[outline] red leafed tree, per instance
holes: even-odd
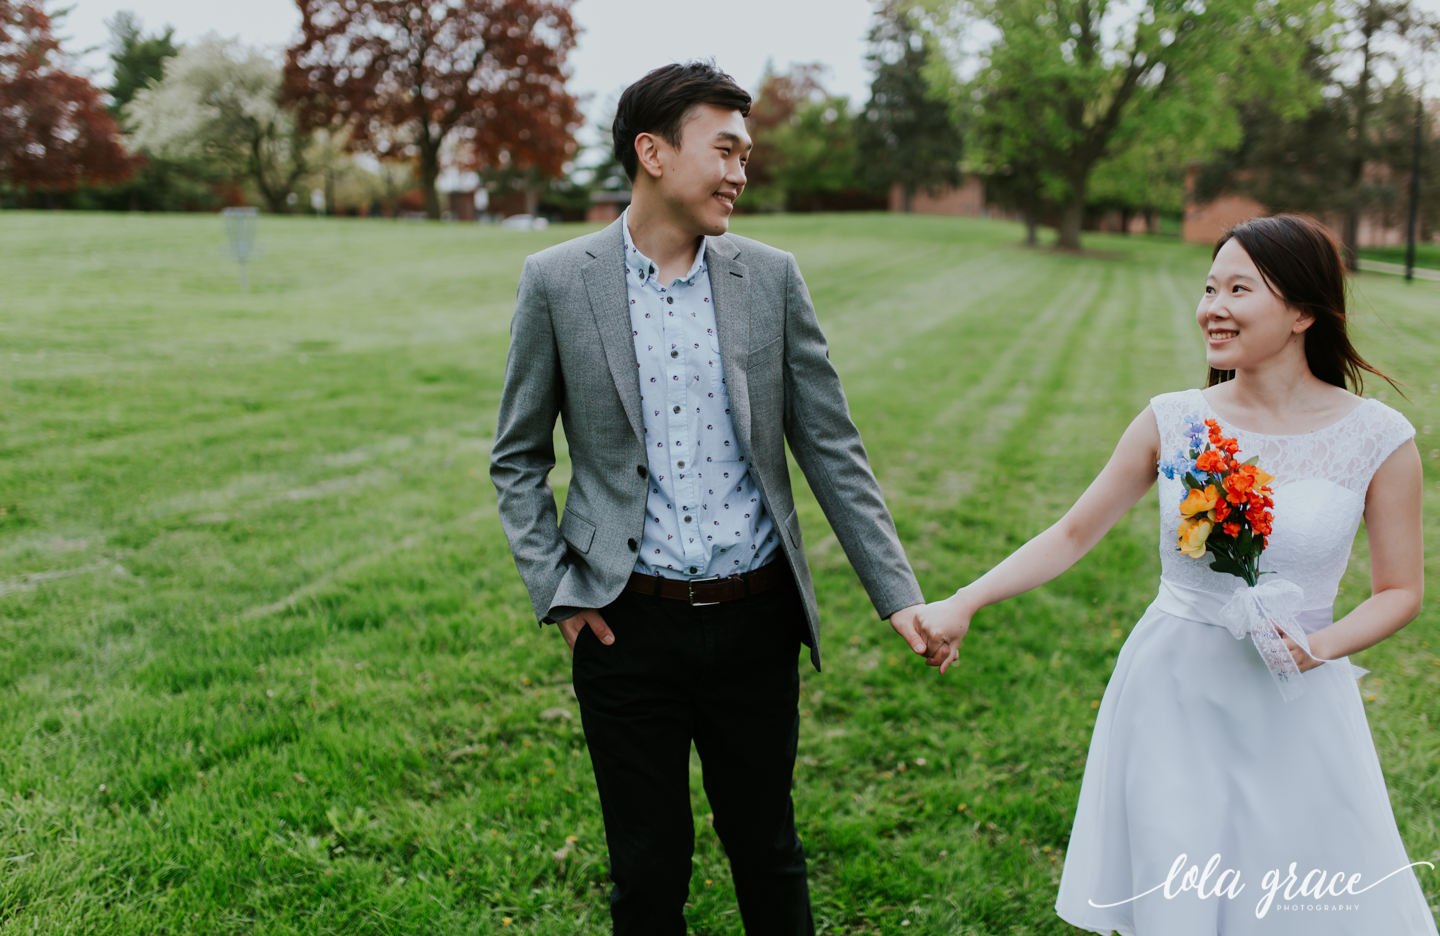
[[[573,131],[580,121],[576,99],[565,91],[565,59],[574,46],[576,29],[566,0],[296,0],[302,14],[301,39],[288,50],[284,96],[295,105],[303,125],[346,131],[351,148],[365,149],[385,159],[406,156],[418,159],[427,215],[437,219],[441,212],[435,186],[447,140],[459,163],[468,168],[524,168],[554,177],[574,150]]]
[[[101,102],[99,91],[84,77],[65,71],[59,44],[52,34],[51,17],[44,12],[43,0],[0,0],[0,182],[21,190],[64,191],[86,184],[122,181],[133,172],[135,162],[120,144],[121,130]]]

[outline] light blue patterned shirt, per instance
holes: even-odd
[[[628,228],[628,208],[621,220],[625,248],[627,293],[638,367],[650,486],[645,530],[635,571],[672,578],[698,578],[745,573],[770,561],[779,545],[776,530],[735,437],[721,359],[710,281],[702,244],[687,275],[663,287],[656,279],[657,267],[635,247]]]

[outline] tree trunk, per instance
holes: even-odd
[[[1071,201],[1064,207],[1059,233],[1058,248],[1077,251],[1081,249],[1081,234],[1084,210],[1084,197],[1083,190],[1079,190],[1073,195]]]
[[[1078,160],[1072,167],[1072,174],[1069,180],[1072,196],[1070,201],[1063,210],[1057,247],[1066,250],[1080,250],[1089,172],[1093,164],[1093,160],[1081,164]]]
[[[914,191],[912,187],[908,185],[902,185],[902,211],[905,213],[911,213],[913,209],[913,197]]]
[[[1131,233],[1130,229],[1132,217],[1132,210],[1128,207],[1121,208],[1121,231],[1122,235],[1127,236]]]
[[[420,151],[420,161],[425,213],[429,219],[440,220],[441,211],[437,188],[439,169],[439,144],[432,146],[421,146]]]
[[[1038,214],[1034,209],[1024,210],[1024,216],[1026,228],[1026,242],[1027,246],[1035,246],[1038,241]]]
[[[1372,40],[1387,15],[1378,0],[1369,0],[1363,11],[1362,36],[1362,69],[1358,77],[1354,102],[1353,147],[1349,169],[1350,196],[1342,233],[1343,251],[1346,266],[1352,272],[1358,269],[1358,228],[1363,206],[1362,182],[1368,142],[1366,132],[1370,109],[1369,86],[1372,70]]]

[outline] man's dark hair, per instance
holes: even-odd
[[[753,101],[751,95],[738,85],[731,76],[718,69],[713,61],[696,61],[683,64],[672,64],[655,69],[625,89],[619,100],[612,130],[614,153],[633,184],[639,170],[634,141],[640,133],[652,133],[676,147],[680,148],[683,128],[697,106],[708,104],[738,111],[747,118]]]

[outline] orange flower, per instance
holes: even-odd
[[[1234,522],[1228,522],[1223,524],[1222,525],[1222,529],[1225,534],[1232,536],[1237,536],[1241,530],[1241,524]]]
[[[1219,494],[1214,485],[1208,485],[1202,490],[1192,488],[1180,506],[1181,516],[1192,519],[1196,515],[1213,511],[1219,501]],[[1214,519],[1212,514],[1209,519]]]
[[[1196,469],[1209,473],[1223,472],[1227,466],[1225,457],[1221,452],[1211,449],[1201,453],[1196,459]]]
[[[1181,521],[1179,528],[1179,538],[1178,547],[1181,552],[1190,557],[1198,559],[1203,557],[1207,550],[1206,542],[1214,526],[1212,521],[1203,517],[1187,517]]]
[[[1217,521],[1225,521],[1230,513],[1232,508],[1230,504],[1222,497],[1216,504],[1214,511],[1214,516]]]

